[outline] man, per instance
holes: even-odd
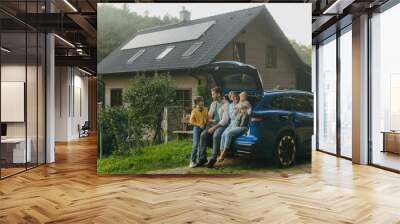
[[[216,162],[218,156],[220,152],[220,144],[221,136],[223,132],[228,124],[229,120],[228,107],[228,103],[222,99],[222,93],[220,87],[214,87],[211,91],[213,101],[210,106],[208,116],[209,114],[209,121],[206,127],[202,132],[200,136],[199,151],[199,161],[197,166],[204,166],[207,162],[207,167],[212,168]],[[206,152],[207,145],[207,141],[212,135],[212,156],[210,160],[211,161],[207,161],[207,150]]]

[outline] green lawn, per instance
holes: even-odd
[[[298,164],[292,168],[286,169],[279,169],[271,165],[271,163],[263,159],[259,160],[249,157],[244,157],[228,158],[221,164],[217,163],[214,169],[209,169],[204,167],[196,168],[190,168],[188,167],[191,148],[191,139],[187,140],[173,141],[164,144],[147,146],[138,152],[134,150],[130,154],[124,155],[112,155],[97,161],[97,171],[101,174],[241,174],[254,173],[277,172],[302,173],[311,171],[310,170],[309,162],[302,164]],[[209,148],[209,150],[209,156],[211,153]]]
[[[181,140],[179,141],[175,140],[164,144],[147,146],[140,150],[140,152],[135,153],[131,153],[127,155],[112,155],[97,161],[97,171],[100,173],[113,173],[136,174],[145,173],[149,171],[168,169],[185,166],[188,165],[188,160],[191,150],[191,141],[187,140]]]

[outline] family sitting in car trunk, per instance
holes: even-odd
[[[235,92],[231,91],[227,97],[222,97],[222,92],[220,87],[214,87],[211,91],[213,101],[210,106],[209,111],[204,105],[204,99],[200,96],[194,98],[194,107],[191,113],[190,123],[193,125],[193,139],[192,150],[190,160],[190,168],[205,166],[205,165],[209,168],[213,168],[216,162],[223,162],[226,154],[230,152],[230,147],[233,139],[247,132],[250,114],[251,112],[251,105],[247,99],[247,93],[242,91],[239,95]],[[212,139],[212,155],[210,160],[207,160],[207,143],[211,137]]]

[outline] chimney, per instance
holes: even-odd
[[[186,11],[185,6],[183,6],[181,11],[180,12],[180,20],[181,22],[190,21],[191,14],[187,9]]]

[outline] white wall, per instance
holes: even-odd
[[[186,90],[191,89],[192,93],[192,97],[197,96],[197,89],[198,81],[193,77],[187,74],[171,74],[171,77],[176,89],[179,90]],[[111,102],[110,96],[111,90],[116,88],[118,89],[120,88],[124,90],[125,89],[129,87],[129,84],[133,78],[133,76],[130,78],[117,78],[113,79],[112,77],[104,79],[103,80],[105,88],[105,104],[106,106],[110,106]]]
[[[81,72],[78,69],[70,67],[56,67],[56,75],[55,108],[55,123],[56,127],[55,138],[56,141],[67,141],[79,138],[78,125],[82,126],[86,120],[88,122],[88,78]]]

